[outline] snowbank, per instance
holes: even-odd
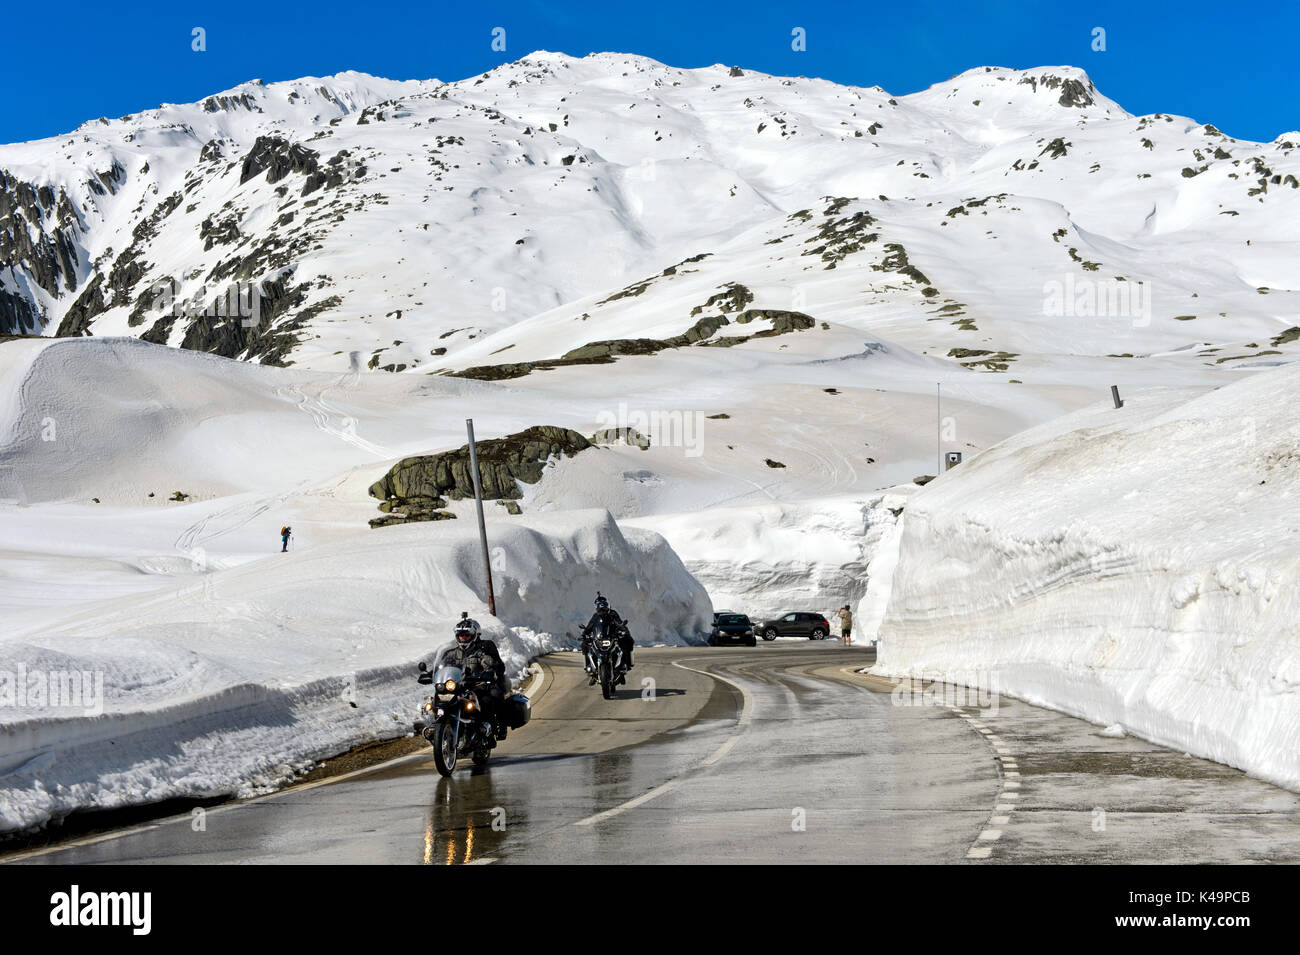
[[[177,797],[256,791],[286,782],[314,761],[356,744],[405,734],[420,689],[414,680],[416,664],[447,640],[462,608],[478,618],[516,675],[537,654],[564,644],[564,632],[588,616],[598,587],[629,618],[638,643],[694,643],[710,624],[711,604],[661,536],[639,529],[621,530],[606,512],[585,511],[489,524],[498,617],[486,615],[477,528],[470,522],[406,525],[206,574],[146,597],[132,596],[94,605],[38,635],[0,644],[0,831],[31,827],[76,809],[117,807]]]
[[[378,411],[387,411],[383,381],[370,388],[370,408],[352,404],[356,393],[340,384],[348,379],[232,361],[204,353],[164,347],[128,338],[92,339],[74,338],[8,343],[0,350],[0,500],[26,504],[95,497],[107,504],[143,503],[151,491],[159,502],[178,489],[195,498],[295,487],[312,474],[335,474],[358,462],[375,462],[401,454],[366,442],[356,431],[383,439]],[[326,392],[338,392],[338,407],[325,401]]]
[[[886,617],[881,628],[879,673],[896,676],[919,671],[960,682],[995,681],[1002,691],[1234,766],[1295,790],[1300,787],[1300,594],[1293,585],[1300,571],[1300,434],[1292,412],[1300,396],[1300,367],[1271,371],[1206,394],[1157,390],[1133,397],[1118,411],[1107,402],[1015,436],[927,486],[907,506]]]
[[[864,547],[871,556],[867,569],[866,588],[854,612],[852,643],[867,644],[875,641],[886,614],[895,571],[897,566],[903,527],[902,515],[909,499],[920,489],[916,484],[893,487],[872,500],[867,510]]]
[[[708,590],[714,606],[745,613],[758,620],[794,609],[830,613],[841,605],[857,603],[869,587],[867,567],[881,538],[897,518],[888,507],[898,508],[905,498],[891,491],[869,495],[777,502],[623,520],[622,526],[650,528],[664,535],[690,571]]]

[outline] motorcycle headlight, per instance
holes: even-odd
[[[466,700],[464,708],[467,712],[472,711],[476,708],[472,700]]]
[[[454,692],[456,688],[456,682],[453,680],[448,680],[443,684],[443,688],[445,692],[450,693]]]

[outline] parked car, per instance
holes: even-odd
[[[763,621],[755,628],[765,641],[770,641],[779,636],[802,637],[814,640],[825,639],[830,632],[830,625],[824,614],[808,612],[790,612]]]
[[[756,645],[756,641],[754,624],[747,615],[726,611],[713,614],[713,627],[708,641],[710,646],[717,646],[727,643],[740,643],[752,647]]]

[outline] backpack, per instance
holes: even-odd
[[[281,536],[284,537],[288,536],[290,533],[290,528],[287,526],[281,528]]]

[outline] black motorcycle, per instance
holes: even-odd
[[[413,725],[413,729],[432,744],[436,767],[442,776],[451,776],[460,757],[469,755],[476,767],[485,766],[497,742],[492,719],[483,709],[482,700],[489,696],[493,680],[492,674],[465,673],[456,645],[450,645],[438,653],[432,672],[422,661],[419,665],[418,683],[432,687],[432,695],[425,697],[420,709],[420,718]],[[515,694],[502,701],[501,719],[509,729],[518,729],[530,719],[530,706],[527,696]]]
[[[587,633],[587,663],[592,675],[592,682],[600,682],[603,698],[611,700],[614,696],[616,687],[625,682],[625,660],[620,640],[621,630],[615,623],[598,620]]]

